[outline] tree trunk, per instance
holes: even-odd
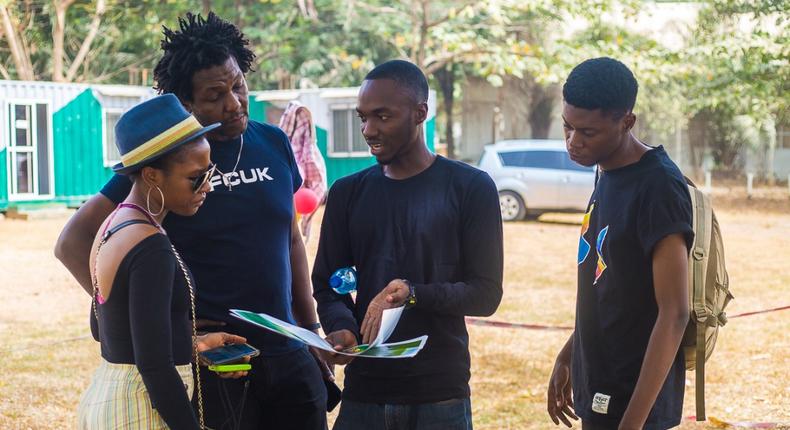
[[[547,139],[549,135],[550,130],[553,119],[552,115],[556,100],[553,88],[546,88],[537,83],[533,83],[530,99],[529,115],[528,119],[531,129],[531,138],[536,139]]]
[[[210,0],[202,0],[202,12],[204,17],[207,17],[212,8],[212,1]]]
[[[31,81],[35,79],[35,74],[33,69],[32,62],[27,51],[24,46],[24,40],[18,35],[10,14],[6,6],[5,2],[0,2],[0,15],[1,27],[4,32],[14,63],[17,76],[18,79]]]
[[[299,0],[297,1],[300,11],[304,17],[313,21],[318,21],[318,15],[313,0]]]
[[[106,0],[97,0],[95,12],[90,25],[88,34],[83,41],[77,54],[71,64],[65,78],[69,82],[73,81],[80,67],[85,60],[90,50],[91,45],[98,33],[103,16],[106,11]]]
[[[11,80],[11,77],[7,69],[1,64],[0,65],[0,77],[1,75],[3,79],[7,80]]]
[[[244,27],[244,8],[242,4],[241,0],[235,0],[235,4],[234,5],[236,13],[236,17],[235,24],[240,30]]]
[[[415,58],[414,60],[417,65],[424,70],[427,65],[425,63],[424,65],[426,48],[428,28],[428,0],[420,0],[420,9],[421,13],[419,16],[419,22],[414,23],[418,30],[418,38]]]
[[[52,80],[56,82],[64,82],[64,62],[65,54],[64,45],[65,31],[66,13],[73,1],[66,0],[62,1],[56,0],[52,3],[55,9],[55,22],[52,31],[53,46],[52,53],[53,64],[52,75]]]
[[[447,157],[451,159],[455,159],[455,145],[453,132],[454,124],[454,99],[455,77],[454,64],[450,64],[441,69],[437,70],[434,74],[439,85],[442,96],[444,113],[445,113],[445,140],[447,151]]]
[[[707,121],[704,112],[698,112],[690,119],[688,125],[689,143],[691,163],[695,178],[702,178],[703,171],[702,160],[704,156],[704,149],[707,138],[706,133]]]
[[[774,186],[776,182],[776,175],[774,169],[776,147],[777,147],[780,128],[779,122],[775,120],[773,133],[768,140],[768,148],[766,160],[766,177],[769,186]],[[775,114],[775,118],[779,118],[779,116]],[[768,133],[762,132],[760,133],[764,135]]]

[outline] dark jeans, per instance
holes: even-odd
[[[582,421],[582,430],[617,430],[619,424],[611,424],[607,425],[603,424],[594,424],[587,421]],[[670,427],[661,427],[664,428],[675,428],[676,426]],[[646,428],[650,428],[647,425]]]
[[[247,377],[236,379],[222,379],[205,367],[201,368],[201,376],[206,426],[216,430],[252,429],[297,430],[323,430],[327,428],[326,413],[326,405],[327,395],[320,371],[315,360],[305,347],[296,351],[273,357],[257,357],[252,359],[252,368]],[[193,402],[198,398],[194,395]],[[245,396],[245,383],[247,387]]]
[[[594,424],[588,421],[582,421],[582,430],[616,430],[618,426],[616,424],[608,425],[598,424]]]
[[[370,430],[374,429],[389,430],[473,430],[470,398],[463,399],[454,399],[433,403],[407,405],[364,403],[347,400],[341,402],[339,415],[332,430]]]

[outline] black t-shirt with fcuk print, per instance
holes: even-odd
[[[680,233],[684,235],[689,249],[693,241],[691,200],[683,175],[661,146],[647,151],[638,162],[624,167],[603,172],[591,197],[581,230],[578,257],[578,277],[575,333],[573,341],[572,371],[575,412],[584,420],[594,424],[615,428],[623,416],[635,388],[658,311],[653,281],[652,256],[655,245],[668,235]],[[683,352],[679,351],[643,429],[665,429],[679,425],[682,413],[685,375]]]

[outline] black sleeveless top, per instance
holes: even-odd
[[[165,234],[158,233],[144,239],[132,248],[122,260],[117,270],[110,294],[104,303],[97,305],[99,322],[97,330],[92,317],[92,332],[101,344],[101,356],[111,363],[134,364],[139,370],[154,407],[171,429],[191,429],[199,427],[182,380],[174,366],[189,364],[192,358],[192,329],[189,290],[182,271],[173,253],[169,240]]]

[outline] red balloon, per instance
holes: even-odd
[[[319,199],[316,193],[310,189],[301,187],[294,195],[295,206],[297,213],[304,215],[312,213],[316,210],[319,204]]]

